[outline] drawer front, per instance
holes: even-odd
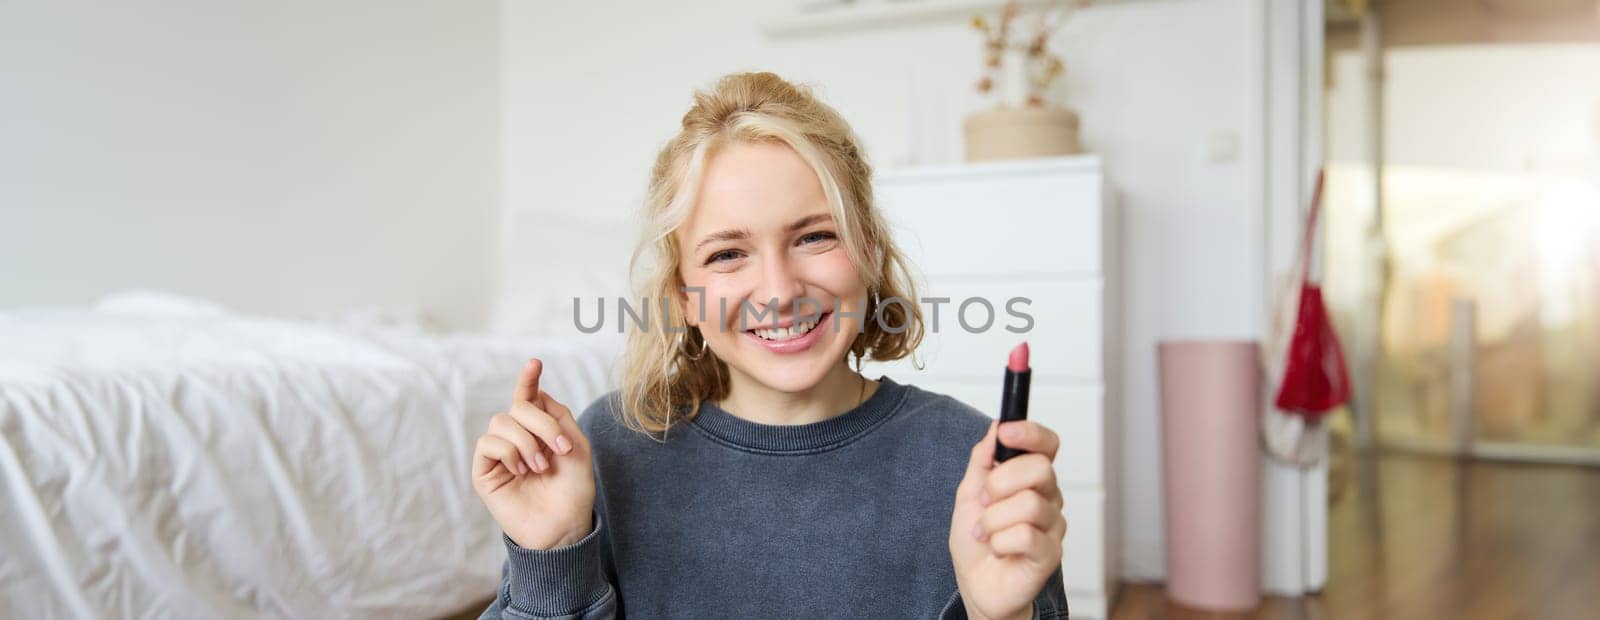
[[[1073,385],[1051,384],[1034,381],[1030,384],[1029,419],[1037,421],[1056,433],[1060,441],[1055,463],[1058,482],[1063,489],[1075,488],[1097,490],[1103,487],[1103,449],[1104,437],[1102,387],[1098,385]],[[919,384],[920,388],[954,397],[992,417],[997,416],[1001,395],[1001,382],[997,376],[993,381],[982,383],[947,383]]]
[[[1106,554],[1103,493],[1094,491],[1063,491],[1063,512],[1068,524],[1068,530],[1063,542],[1062,572],[1065,589],[1069,592],[1103,592],[1106,586],[1105,571]]]
[[[881,183],[874,190],[903,250],[924,273],[970,275],[1048,273],[1099,273],[1101,269],[1102,202],[1098,175],[1083,174],[1034,174],[975,178],[920,178]]]
[[[1102,375],[1101,282],[1097,279],[1065,279],[1042,282],[998,282],[969,279],[955,282],[935,282],[919,294],[924,298],[936,297],[949,298],[951,302],[939,304],[937,328],[932,319],[932,304],[921,304],[928,332],[915,357],[925,363],[923,369],[917,370],[909,358],[874,366],[875,371],[887,373],[898,380],[918,382],[999,382],[1011,349],[1024,340],[1030,343],[1033,378],[1035,382],[1055,380],[1098,383]],[[1032,303],[1014,306],[1018,312],[1031,316],[1034,324],[1024,333],[1012,333],[1006,327],[1027,328],[1026,321],[1008,314],[1008,299],[1026,296]],[[962,302],[972,299],[984,299],[993,309],[993,320],[986,330],[981,329],[990,315],[980,303],[974,301],[966,307],[966,325],[981,331],[971,334],[957,318]]]

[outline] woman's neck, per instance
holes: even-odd
[[[826,374],[818,384],[807,390],[799,392],[784,392],[767,387],[751,377],[730,366],[730,388],[728,397],[718,404],[721,408],[738,417],[753,422],[770,425],[797,425],[818,422],[832,418],[858,406],[877,389],[879,383],[867,379],[850,369],[842,360]]]

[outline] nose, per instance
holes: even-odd
[[[805,294],[805,287],[796,264],[787,254],[780,254],[765,261],[761,273],[761,281],[755,288],[751,302],[763,311],[765,320],[773,316],[786,316],[792,312],[795,302]]]

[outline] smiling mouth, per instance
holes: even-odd
[[[814,329],[826,319],[831,313],[824,313],[813,320],[801,321],[796,321],[788,327],[770,328],[756,328],[745,331],[761,339],[768,341],[779,342],[796,339],[802,337]]]

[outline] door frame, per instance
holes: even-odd
[[[1257,169],[1264,264],[1259,288],[1262,304],[1260,332],[1264,339],[1270,332],[1273,298],[1284,275],[1294,268],[1310,196],[1323,153],[1323,144],[1324,0],[1257,0],[1251,5],[1262,27],[1259,97],[1262,143],[1257,151],[1264,157]],[[1326,585],[1328,570],[1328,467],[1326,457],[1319,466],[1302,469],[1263,456],[1262,585],[1266,593],[1293,596],[1319,591]]]

